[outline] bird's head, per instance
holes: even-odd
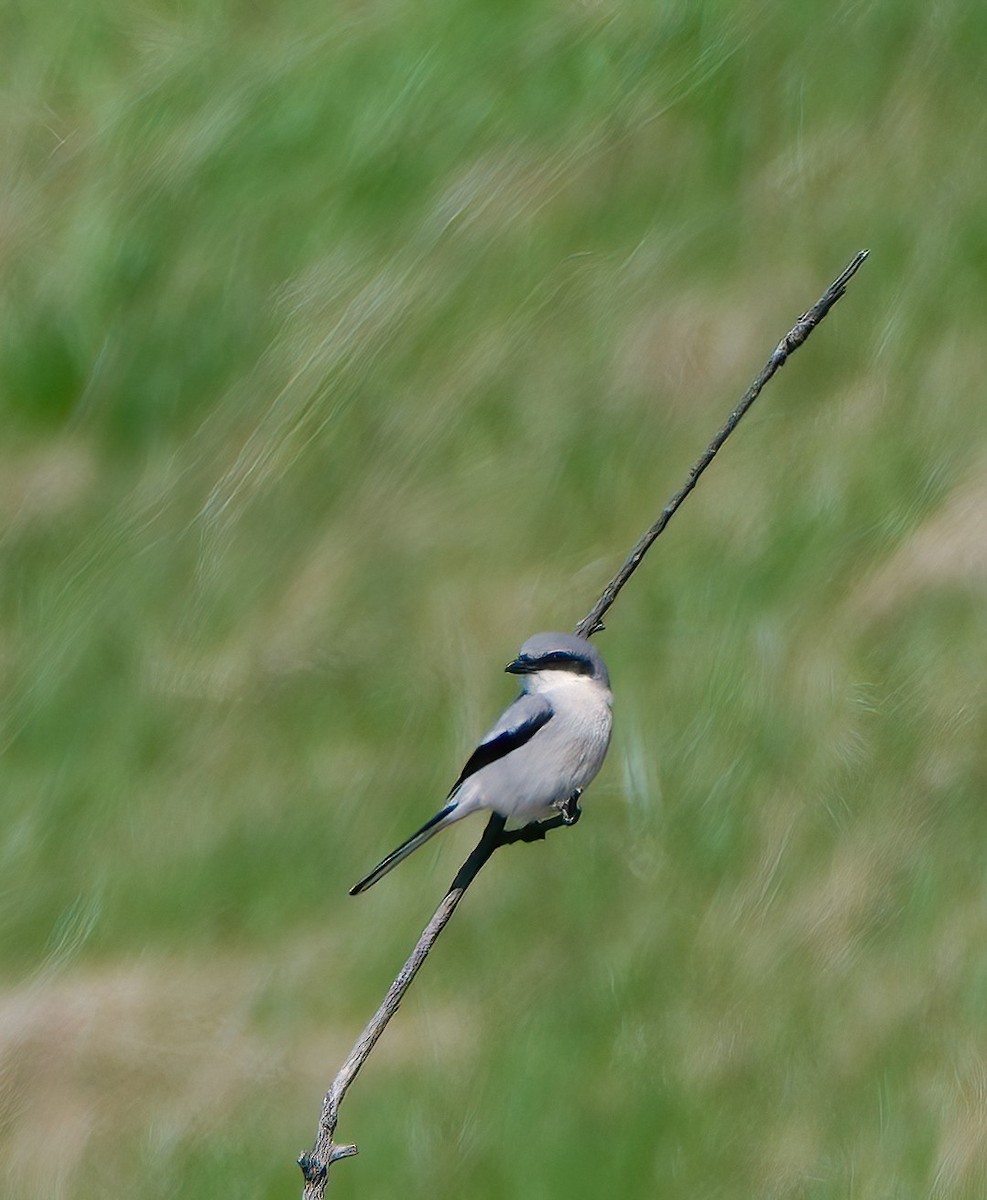
[[[606,666],[600,654],[588,640],[573,634],[547,632],[534,635],[523,643],[516,658],[505,667],[506,672],[531,678],[524,683],[525,690],[533,690],[533,686],[550,686],[574,681],[578,679],[596,682],[609,688],[609,678]]]

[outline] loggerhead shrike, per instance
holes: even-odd
[[[521,825],[553,815],[565,801],[585,788],[598,773],[607,752],[612,726],[612,700],[607,669],[599,653],[588,640],[571,634],[549,632],[532,635],[504,670],[522,677],[522,692],[478,744],[449,793],[447,804],[424,826],[392,852],[350,890],[351,896],[363,892],[441,829],[478,810],[489,810]]]

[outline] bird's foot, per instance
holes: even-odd
[[[507,831],[501,830],[496,836],[498,845],[506,845],[521,842],[527,843],[544,840],[548,831],[562,827],[569,827],[576,824],[582,814],[578,802],[583,790],[578,789],[559,805],[559,810],[556,816],[540,821],[532,821],[517,829]]]
[[[577,789],[559,806],[562,823],[566,826],[572,826],[576,824],[582,815],[582,811],[579,805],[579,800],[582,793],[582,789]]]

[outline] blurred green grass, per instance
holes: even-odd
[[[15,2],[0,19],[4,50],[0,499],[3,836],[0,1151],[7,1195],[88,1198],[140,1185],[149,1196],[279,1196],[299,1187],[293,1157],[312,1136],[321,1094],[478,830],[459,828],[358,903],[346,886],[433,810],[476,735],[511,694],[498,668],[531,630],[574,625],[785,330],[861,245],[874,254],[828,322],[780,374],[617,604],[601,641],[617,688],[616,742],[577,833],[499,855],[480,879],[346,1103],[340,1135],[362,1146],[333,1182],[340,1195],[804,1197],[981,1197],[985,1192],[985,777],[983,404],[985,124],[980,87],[987,14],[963,3],[510,5],[133,4],[80,3],[57,11]]]

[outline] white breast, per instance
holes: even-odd
[[[477,772],[467,783],[473,782],[471,805],[496,811],[518,823],[545,818],[577,790],[586,788],[602,766],[609,743],[612,725],[611,692],[598,682],[566,672],[542,672],[538,678],[538,691],[550,701],[555,714],[525,745]]]

